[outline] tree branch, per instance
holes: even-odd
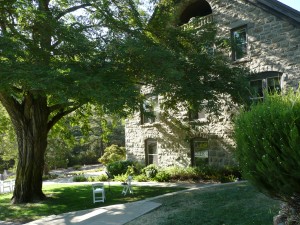
[[[22,114],[20,113],[20,109],[21,105],[15,98],[6,93],[1,93],[0,91],[0,101],[10,116],[12,120],[12,122],[16,121],[20,118],[22,118]]]
[[[57,110],[63,111],[65,108],[70,107],[77,107],[75,106],[79,105],[74,102],[65,102],[67,103],[62,103],[53,105],[49,107],[48,106],[50,113],[51,113]]]
[[[82,106],[81,104],[76,106],[75,106],[68,109],[64,110],[63,109],[58,112],[48,123],[47,127],[48,133],[50,130],[60,119],[74,111]]]
[[[92,6],[92,4],[88,3],[80,5],[72,7],[71,7],[60,13],[54,18],[57,19],[57,20],[69,13],[73,12],[79,9],[86,8],[84,7]]]

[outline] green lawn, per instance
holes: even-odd
[[[0,220],[4,221],[27,222],[38,219],[45,216],[80,210],[88,209],[98,207],[129,202],[136,201],[175,191],[182,190],[182,188],[160,187],[142,187],[136,186],[133,188],[134,194],[132,195],[129,194],[124,197],[121,193],[122,191],[122,186],[111,186],[110,190],[106,187],[106,194],[107,200],[103,203],[93,203],[92,198],[92,193],[91,184],[76,184],[63,184],[47,185],[43,187],[44,192],[48,197],[48,199],[40,203],[16,205],[10,205],[10,199],[13,194],[4,194],[0,195]]]
[[[246,182],[242,182],[194,190],[179,194],[157,199],[154,201],[162,203],[161,207],[127,224],[130,225],[139,225],[137,224],[150,225],[156,224],[163,225],[175,225],[190,224],[213,225],[271,225],[273,216],[278,213],[280,202],[269,198],[259,192]],[[134,186],[134,194],[125,197],[121,195],[122,186],[111,186],[111,190],[106,189],[107,201],[103,203],[92,204],[92,197],[91,184],[60,184],[45,186],[44,191],[49,198],[43,202],[34,204],[16,205],[10,205],[11,194],[0,195],[0,220],[20,222],[26,222],[50,215],[110,205],[135,201],[180,190],[179,188],[147,187]]]
[[[151,225],[155,224],[160,225],[180,225],[184,224],[215,225],[269,225],[273,224],[273,216],[278,214],[280,202],[269,198],[259,192],[247,183],[235,183],[199,190],[195,190],[184,193],[178,195],[161,198],[155,201],[162,203],[162,206],[155,210],[125,225]]]

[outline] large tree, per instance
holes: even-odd
[[[45,151],[47,146],[47,136],[50,130],[60,119],[89,102],[101,105],[104,112],[117,113],[123,115],[127,114],[138,108],[141,98],[138,86],[142,84],[154,86],[154,92],[166,95],[166,107],[172,107],[178,101],[196,104],[205,100],[211,100],[210,103],[217,103],[219,93],[226,93],[238,97],[237,90],[240,85],[241,69],[230,67],[221,53],[210,54],[206,46],[221,43],[215,40],[215,30],[207,27],[206,31],[185,31],[179,27],[167,26],[167,14],[160,16],[153,16],[150,24],[147,15],[139,10],[137,1],[129,0],[118,1],[108,0],[5,0],[0,2],[0,100],[10,116],[16,133],[18,146],[18,161],[15,188],[11,202],[22,203],[45,199],[42,189],[42,178]],[[164,8],[169,7],[171,13],[173,8],[168,3]]]

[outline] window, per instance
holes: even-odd
[[[250,81],[251,95],[251,99],[255,101],[258,100],[262,100],[264,97],[264,91],[266,91],[269,93],[280,93],[281,91],[281,75],[283,74],[276,72],[264,72],[256,75],[253,80]]]
[[[158,100],[158,96],[150,96],[148,97],[147,97],[143,104],[141,108],[141,124],[152,123],[154,123],[157,119],[157,114]]]
[[[157,141],[154,139],[147,139],[145,142],[145,160],[146,165],[153,164],[158,165],[158,161],[157,146]]]
[[[209,152],[208,147],[209,147],[208,143],[208,139],[204,138],[196,138],[191,140],[191,154],[192,166],[200,166],[204,164],[208,164]]]
[[[247,27],[245,26],[231,30],[232,51],[232,55],[233,61],[235,61],[244,58],[247,54]]]
[[[190,121],[199,120],[204,120],[206,117],[206,113],[204,109],[200,111],[196,110],[189,110],[189,119]]]

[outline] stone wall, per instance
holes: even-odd
[[[219,30],[218,34],[223,37],[230,38],[231,30],[240,26],[247,25],[248,43],[248,50],[249,54],[241,60],[234,62],[248,67],[254,72],[259,72],[274,71],[282,73],[281,86],[285,88],[291,87],[296,88],[300,79],[300,69],[299,65],[300,59],[300,23],[298,26],[292,23],[283,16],[278,17],[271,9],[266,11],[246,1],[238,0],[207,0],[211,7]],[[145,162],[145,141],[149,138],[156,139],[158,144],[159,166],[186,166],[191,165],[191,152],[189,140],[194,137],[207,137],[209,140],[209,163],[219,165],[231,164],[233,161],[231,150],[234,146],[231,136],[232,128],[232,117],[235,111],[235,107],[224,102],[224,111],[220,116],[216,117],[208,115],[196,124],[191,126],[188,122],[188,117],[187,112],[183,110],[179,113],[165,112],[160,111],[159,116],[160,120],[152,124],[141,125],[140,113],[138,112],[126,120],[126,126],[125,130],[126,140],[127,158],[133,160],[137,160],[141,162]],[[151,91],[145,87],[144,92]],[[159,97],[159,101],[164,100]]]

